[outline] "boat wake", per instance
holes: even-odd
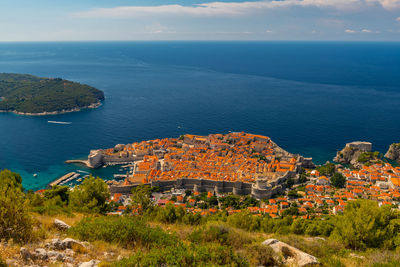
[[[72,124],[72,122],[68,122],[56,121],[48,121],[48,123],[57,124],[62,124],[67,125]]]

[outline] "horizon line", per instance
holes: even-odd
[[[292,40],[288,39],[272,40],[261,40],[257,39],[243,40],[238,39],[224,40],[218,40],[213,39],[205,40],[194,40],[190,39],[172,40],[150,40],[143,39],[141,40],[22,40],[24,41],[18,40],[0,40],[0,43],[58,43],[65,42],[78,43],[78,42],[82,43],[87,42],[87,43],[92,42],[92,43],[99,42],[222,42],[281,42],[355,42],[366,43],[370,42],[381,43],[385,42],[386,43],[400,43],[400,40],[338,40],[334,39],[330,40]]]

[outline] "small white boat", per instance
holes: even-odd
[[[72,124],[72,122],[68,122],[58,121],[48,121],[48,123],[57,124],[62,124],[67,125]]]
[[[37,177],[38,175],[39,174],[35,173],[34,172],[33,177]]]

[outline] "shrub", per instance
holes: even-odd
[[[299,235],[304,234],[305,231],[304,230],[305,227],[304,226],[306,221],[302,219],[295,219],[291,226],[291,232]]]
[[[330,176],[334,174],[335,172],[335,164],[333,163],[326,163],[325,165],[318,167],[317,168],[317,169],[320,173],[321,175]]]
[[[246,253],[248,256],[247,257],[252,266],[278,266],[279,264],[271,247],[265,245],[259,244],[252,244],[246,248]]]
[[[116,243],[126,247],[133,247],[137,245],[145,247],[165,247],[170,246],[175,247],[179,242],[178,238],[174,235],[165,233],[161,228],[154,228],[150,227],[142,220],[132,217],[126,217],[109,217],[87,218],[83,219],[75,226],[70,229],[71,234],[82,240],[91,241],[99,240],[112,243]]]
[[[197,213],[195,214],[187,212],[180,206],[176,207],[172,204],[167,204],[166,208],[160,207],[153,207],[145,212],[145,217],[152,220],[164,223],[174,223],[178,222],[190,225],[198,225],[205,221],[216,217],[212,216],[208,216],[207,218],[203,218],[200,214]]]
[[[343,188],[345,187],[346,179],[343,175],[339,173],[336,173],[332,176],[331,181],[332,185],[335,187],[339,188]]]
[[[245,245],[251,243],[253,239],[246,233],[242,231],[235,229],[221,223],[212,222],[207,225],[202,227],[195,230],[189,235],[188,239],[192,242],[196,244],[201,243],[205,243],[216,242],[222,245],[227,246],[238,249],[242,248]]]
[[[165,223],[174,223],[181,218],[182,213],[181,212],[177,212],[177,208],[172,204],[168,204],[165,208],[161,208],[157,209],[156,216],[156,220]],[[183,210],[181,206],[180,208],[182,210]]]
[[[25,242],[29,240],[32,232],[32,221],[29,215],[25,195],[22,191],[22,188],[20,176],[7,170],[5,170],[0,172],[0,239],[4,238],[7,240],[11,238],[19,242]]]
[[[43,199],[42,203],[40,205],[34,206],[31,203],[32,207],[32,211],[36,212],[40,214],[46,214],[51,216],[59,214],[63,214],[72,215],[71,209],[66,205],[66,203],[61,200],[60,196],[56,196],[56,197],[49,199]]]
[[[70,204],[73,209],[84,212],[103,213],[107,211],[108,207],[105,201],[110,197],[110,193],[107,184],[100,178],[95,178],[91,176],[84,180],[81,185],[76,186],[70,194]]]
[[[0,173],[0,184],[2,184],[6,183],[10,186],[18,188],[22,190],[22,180],[21,176],[17,173],[12,172],[8,170],[2,170]]]
[[[248,266],[248,263],[244,259],[240,257],[231,249],[227,247],[214,244],[206,244],[204,245],[198,245],[194,246],[188,245],[180,245],[172,247],[167,247],[163,250],[155,249],[151,249],[148,253],[140,251],[131,257],[112,264],[115,266],[119,266],[123,267],[130,266]]]
[[[365,200],[359,200],[348,203],[343,215],[335,217],[334,229],[332,235],[337,239],[343,242],[347,247],[358,250],[368,248],[379,248],[377,247],[394,248],[400,244],[400,215],[387,206],[379,207],[375,201]]]
[[[60,186],[56,185],[58,186],[54,186],[50,189],[45,191],[44,193],[44,197],[47,199],[52,199],[56,197],[59,197],[61,201],[67,203],[68,205],[69,199],[69,193],[70,195],[69,187],[67,186]]]
[[[200,214],[198,213],[194,214],[190,213],[186,213],[184,217],[182,219],[182,223],[190,225],[199,225],[201,222],[202,218]]]
[[[234,227],[245,230],[250,231],[259,231],[261,228],[261,218],[257,216],[253,216],[252,214],[245,212],[241,212],[228,216],[227,221],[228,224]]]
[[[150,200],[151,192],[151,187],[147,185],[137,185],[139,186],[133,188],[132,191],[131,201],[133,208],[138,209],[140,213],[147,210],[151,205],[151,198]]]
[[[376,160],[383,158],[383,156],[380,152],[376,151],[374,152],[364,152],[360,154],[357,160],[358,162],[363,163],[364,163]]]

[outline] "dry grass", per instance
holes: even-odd
[[[183,224],[175,223],[177,224],[167,224],[159,222],[148,222],[148,224],[152,227],[159,227],[168,233],[176,233],[176,234],[180,239],[184,240],[188,239],[187,238],[190,234],[195,228],[195,226],[194,226]]]
[[[74,216],[69,216],[61,214],[56,216],[42,215],[33,212],[32,216],[36,222],[37,222],[43,225],[46,230],[57,230],[54,226],[54,219],[58,219],[63,221],[69,225],[73,226],[83,218],[86,216],[84,215],[79,213],[75,213]]]
[[[12,259],[16,257],[17,255],[19,258],[19,254],[20,246],[16,244],[12,244],[12,242],[10,242],[6,245],[2,242],[0,245],[0,255],[4,260],[8,259]]]

